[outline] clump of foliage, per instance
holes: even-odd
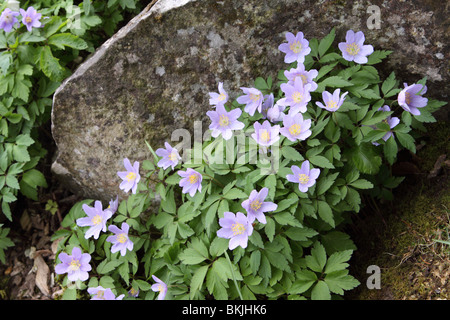
[[[52,239],[61,239],[57,269],[65,289],[63,299],[101,298],[107,293],[113,299],[178,299],[330,299],[340,296],[360,283],[348,271],[349,261],[356,247],[348,235],[341,230],[363,206],[362,195],[366,194],[376,200],[392,199],[392,189],[398,186],[404,178],[392,176],[391,168],[402,148],[415,153],[415,139],[424,129],[423,123],[436,121],[432,113],[446,103],[421,97],[426,92],[425,79],[401,89],[393,71],[384,81],[374,65],[381,63],[391,52],[364,47],[357,34],[347,34],[347,41],[339,44],[340,52],[332,46],[336,36],[333,29],[327,37],[304,42],[303,36],[287,34],[288,43],[279,47],[286,55],[287,69],[279,72],[275,82],[271,77],[255,79],[254,88],[241,88],[244,94],[230,102],[221,82],[218,93],[211,93],[211,139],[195,144],[191,150],[183,150],[183,162],[176,147],[172,148],[169,143],[156,151],[148,144],[150,158],[141,164],[124,159],[125,170],[117,174],[123,181],[117,187],[130,194],[124,201],[112,200],[109,207],[104,210],[100,201],[86,200],[75,204]],[[200,154],[199,162],[186,155]],[[81,268],[80,251],[86,255]],[[289,78],[296,72],[301,81]]]
[[[1,13],[0,46],[0,198],[1,212],[10,222],[13,218],[11,204],[17,201],[19,192],[24,196],[37,202],[39,187],[47,188],[47,183],[44,174],[39,168],[39,164],[47,153],[41,139],[49,139],[40,131],[50,120],[53,94],[65,78],[69,76],[82,57],[91,52],[115,31],[127,12],[135,14],[141,9],[142,3],[136,0],[82,1],[65,0],[61,1],[49,0],[21,1],[9,0],[3,2],[0,8]],[[34,15],[27,15],[30,9]]]

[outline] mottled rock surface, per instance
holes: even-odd
[[[336,43],[344,40],[347,29],[362,30],[366,36],[366,43],[372,44],[376,49],[393,50],[381,72],[386,76],[394,69],[398,78],[409,83],[428,76],[428,95],[447,102],[449,88],[448,3],[439,1],[340,1],[256,0],[192,1],[160,0],[148,7],[110,39],[69,78],[65,81],[55,94],[52,117],[52,132],[58,148],[57,157],[52,167],[54,173],[59,177],[75,192],[91,198],[109,200],[117,194],[125,196],[118,187],[120,180],[115,173],[123,168],[122,159],[127,156],[132,161],[142,161],[150,156],[144,142],[148,141],[155,149],[162,146],[176,128],[193,129],[193,120],[203,120],[203,130],[210,124],[204,113],[210,108],[208,92],[217,90],[218,81],[222,81],[233,100],[240,93],[239,86],[252,86],[252,80],[259,75],[276,77],[277,71],[285,67],[282,53],[276,49],[284,40],[284,33],[302,31],[307,39],[326,35],[332,27],[336,27]],[[380,28],[372,28],[370,5],[376,5],[380,10]]]

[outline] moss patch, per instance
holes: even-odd
[[[419,148],[417,155],[411,155],[410,160],[420,171],[409,175],[395,192],[395,202],[378,205],[380,211],[363,212],[355,219],[355,223],[350,232],[358,248],[351,264],[351,273],[362,283],[359,287],[348,294],[345,298],[362,300],[377,299],[402,300],[421,299],[450,299],[450,245],[441,243],[435,240],[449,241],[450,217],[450,192],[449,167],[444,163],[434,178],[428,178],[429,173],[434,169],[436,161],[442,154],[449,155],[450,145],[449,141],[450,133],[448,121],[427,125],[428,135],[418,140]],[[368,265],[378,265],[381,269],[381,289],[367,289],[366,282],[369,276],[366,272]]]

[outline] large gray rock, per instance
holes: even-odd
[[[210,124],[204,113],[210,108],[208,92],[217,90],[218,81],[222,81],[233,100],[240,93],[239,86],[252,86],[252,80],[259,75],[276,77],[277,71],[286,66],[283,61],[284,56],[276,47],[285,40],[284,33],[302,31],[307,39],[324,36],[335,26],[337,35],[335,45],[344,39],[347,29],[362,30],[366,36],[366,42],[374,45],[375,49],[394,50],[384,68],[386,74],[394,69],[399,78],[409,82],[416,81],[424,76],[428,77],[428,95],[446,101],[449,87],[448,53],[448,8],[439,1],[366,1],[230,0],[218,1],[214,0],[160,0],[149,6],[103,45],[64,82],[55,94],[52,115],[52,132],[58,148],[57,157],[52,167],[54,173],[75,192],[91,198],[109,200],[117,194],[125,196],[118,187],[120,180],[115,173],[123,168],[122,159],[127,156],[132,161],[141,161],[151,156],[144,143],[145,139],[156,149],[169,139],[173,130],[180,128],[193,129],[193,120],[203,120],[203,130]],[[381,22],[378,29],[371,10],[370,5],[379,5]]]

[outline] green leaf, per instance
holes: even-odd
[[[108,259],[104,259],[97,267],[97,269],[96,269],[99,274],[105,274],[110,273],[110,272],[115,270],[119,265],[123,263],[123,261],[116,260],[108,261]]]
[[[270,263],[270,264],[279,269],[285,271],[290,272],[289,264],[286,258],[282,253],[276,252],[267,249],[263,251],[263,253],[266,257]]]
[[[416,146],[415,148],[414,138],[410,135],[406,133],[397,132],[395,133],[396,137],[402,146],[414,153],[416,152]]]
[[[254,275],[256,275],[259,269],[259,268],[261,261],[261,252],[260,250],[256,250],[254,251],[253,251],[250,257],[250,266]]]
[[[318,84],[325,87],[328,87],[339,88],[353,86],[354,84],[346,80],[339,76],[330,76]]]
[[[325,248],[323,246],[320,242],[316,242],[311,250],[311,255],[306,256],[305,259],[306,264],[308,268],[316,272],[322,272],[325,266],[327,260]]]
[[[319,181],[317,183],[316,191],[317,195],[321,195],[325,193],[334,183],[336,179],[336,178],[339,174],[338,172],[336,173],[327,175],[326,177],[319,179]]]
[[[11,51],[4,51],[0,53],[0,68],[3,74],[5,75],[8,71],[13,61]]]
[[[199,252],[192,248],[186,248],[179,256],[180,260],[185,264],[190,265],[195,265],[200,263],[207,259],[207,257],[206,257]]]
[[[12,151],[14,160],[20,162],[26,162],[30,161],[30,157],[27,148],[27,146],[14,145]]]
[[[292,284],[288,292],[290,294],[300,294],[306,291],[318,280],[316,275],[315,273],[308,270],[301,270],[300,272],[296,273],[296,278],[297,280],[293,283]]]
[[[331,208],[328,204],[327,202],[323,201],[319,200],[321,201],[318,201],[318,214],[320,218],[334,228],[335,227],[335,223],[333,213]]]
[[[161,207],[164,211],[169,213],[174,214],[176,213],[176,206],[174,197],[174,193],[173,189],[170,189],[166,196],[166,199],[162,200],[161,203]]]
[[[395,74],[396,73],[392,72],[390,74],[383,83],[381,89],[384,95],[385,95],[395,86],[397,82],[395,78]]]
[[[16,139],[15,143],[18,145],[29,146],[33,144],[34,142],[34,140],[27,134],[21,134],[17,136]]]
[[[274,238],[275,232],[275,223],[273,219],[269,217],[266,217],[266,224],[264,230],[270,242],[272,242]]]
[[[331,273],[335,271],[346,269],[349,265],[348,263],[345,263],[350,260],[351,256],[352,256],[353,250],[344,250],[346,251],[336,252],[334,253],[328,258],[325,270],[323,271],[326,273]]]
[[[394,136],[392,136],[384,143],[383,148],[384,154],[386,158],[391,165],[393,164],[397,156],[398,148],[397,144],[394,138]]]
[[[295,241],[306,241],[314,236],[318,234],[318,232],[312,229],[305,227],[300,228],[296,227],[290,227],[284,232],[286,236]]]
[[[192,299],[200,288],[202,287],[205,277],[209,267],[209,265],[205,265],[197,269],[193,275],[191,280],[190,287],[190,298]]]
[[[20,186],[18,181],[16,177],[16,176],[9,174],[7,175],[6,176],[6,185],[10,187],[11,188],[16,189],[20,189]]]
[[[313,156],[308,159],[311,163],[312,164],[322,168],[334,168],[333,164],[326,158],[322,156],[318,155],[314,156]]]
[[[47,187],[47,183],[45,178],[43,174],[39,171],[35,169],[32,169],[25,172],[22,177],[22,181],[26,182],[28,184],[33,187],[38,187],[38,186],[46,188]]]
[[[316,285],[314,287],[311,292],[311,299],[314,300],[330,300],[331,298],[330,290],[327,284],[323,281],[318,281]]]
[[[351,158],[353,162],[360,172],[373,175],[378,173],[382,161],[380,156],[376,153],[372,144],[362,143],[362,144],[351,149]]]
[[[372,183],[364,179],[359,179],[355,181],[354,181],[351,183],[350,184],[352,187],[360,189],[370,189],[374,187]]]
[[[335,252],[349,250],[357,250],[355,245],[348,234],[338,231],[332,231],[326,234],[321,235],[321,242],[326,249],[327,253],[331,254]]]
[[[64,49],[66,47],[75,48],[73,49],[83,50],[87,48],[88,46],[86,42],[82,39],[72,34],[68,33],[60,33],[58,34],[53,35],[48,39],[48,43],[55,46],[60,49]]]
[[[365,64],[370,65],[372,65],[378,63],[379,63],[390,54],[392,53],[392,51],[386,50],[375,50],[372,54],[368,56],[368,62]]]
[[[281,148],[281,152],[284,158],[291,160],[297,161],[301,161],[304,159],[302,155],[296,150],[293,148],[289,146],[284,146]]]
[[[333,42],[335,38],[335,28],[332,28],[331,32],[322,39],[319,44],[318,48],[318,52],[321,57],[325,54],[330,47]]]
[[[324,280],[328,287],[330,291],[337,294],[342,295],[344,294],[344,290],[350,290],[354,288],[360,284],[358,280],[349,275],[348,274],[348,270],[340,270],[327,274]]]
[[[41,48],[40,61],[40,68],[49,79],[53,81],[61,81],[65,78],[66,72],[64,68],[60,64],[58,59],[54,57],[51,50],[49,46],[45,46]]]
[[[241,199],[248,198],[248,195],[244,192],[241,190],[237,188],[234,188],[232,189],[223,195],[226,199],[232,200],[237,199]]]

